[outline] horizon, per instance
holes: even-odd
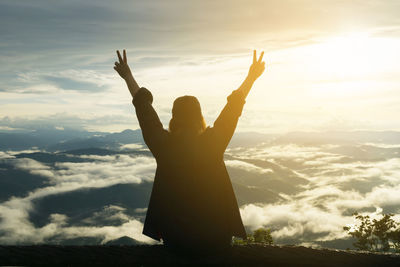
[[[361,129],[353,129],[349,130],[312,130],[306,131],[296,130],[284,132],[261,132],[254,130],[244,130],[240,131],[240,130],[235,131],[233,138],[238,134],[249,134],[272,135],[284,135],[298,133],[322,134],[325,133],[335,134],[340,133],[383,133],[385,132],[400,133],[400,130],[393,130],[389,129],[383,130]],[[29,133],[37,131],[74,131],[92,133],[110,134],[121,133],[128,130],[133,131],[141,131],[141,128],[127,128],[117,131],[102,131],[81,129],[71,128],[67,128],[50,125],[46,125],[45,127],[32,128],[28,129],[20,128],[7,128],[5,127],[0,129],[0,133]]]

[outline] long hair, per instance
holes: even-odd
[[[202,114],[200,104],[197,98],[193,96],[186,95],[176,98],[173,104],[172,113],[172,118],[169,123],[169,131],[173,134],[185,133],[196,134],[201,134],[206,128],[206,123]]]

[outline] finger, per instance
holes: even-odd
[[[118,66],[120,64],[117,62],[115,62],[115,65]]]
[[[253,53],[253,63],[256,63],[256,50],[254,50]]]
[[[260,63],[262,60],[264,53],[264,51],[262,51],[260,57],[258,61]]]
[[[122,64],[123,62],[123,60],[119,52],[119,50],[117,50],[117,54],[119,59],[119,63]]]
[[[127,60],[126,51],[124,48],[123,53],[123,59],[126,64],[127,62]]]

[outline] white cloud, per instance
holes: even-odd
[[[370,202],[380,206],[389,205],[400,207],[400,176],[397,179],[399,183],[397,186],[390,187],[386,186],[379,186],[374,188],[371,192],[366,194],[366,197]]]
[[[266,168],[262,168],[257,166],[253,164],[238,160],[225,160],[225,163],[227,167],[236,168],[244,170],[250,172],[255,172],[263,174],[268,173],[272,173],[273,171],[272,169]]]
[[[125,144],[120,147],[121,150],[134,150],[132,149],[136,150],[145,149],[142,144],[134,143],[130,144]]]
[[[41,243],[45,240],[55,235],[65,238],[70,238],[86,236],[97,236],[104,237],[104,242],[126,235],[140,241],[150,243],[154,242],[141,234],[143,226],[141,222],[124,214],[124,209],[117,206],[106,207],[102,212],[94,214],[95,217],[109,215],[107,219],[121,219],[125,222],[121,226],[87,227],[64,226],[68,218],[62,214],[51,214],[51,223],[39,228],[35,227],[29,220],[29,213],[34,210],[32,200],[50,195],[71,191],[87,187],[93,187],[97,188],[109,186],[120,183],[139,183],[144,180],[151,181],[154,177],[155,159],[147,157],[133,157],[121,154],[122,155],[102,156],[90,155],[81,157],[96,160],[92,162],[73,163],[69,162],[57,162],[54,168],[29,158],[9,159],[15,167],[37,175],[48,177],[50,184],[30,192],[24,197],[12,197],[7,201],[0,204],[0,228],[5,234],[0,237],[0,243],[5,244],[28,243]],[[138,210],[138,212],[145,212],[145,210]]]
[[[32,159],[28,158],[19,158],[13,160],[15,167],[29,172],[35,175],[38,175],[43,176],[50,179],[53,178],[54,175],[50,167],[44,164]]]
[[[280,165],[293,167],[292,158],[299,158],[298,164],[303,167],[295,166],[298,172],[310,181],[304,186],[302,191],[276,203],[243,205],[240,209],[244,224],[252,230],[262,227],[268,227],[272,229],[272,235],[278,242],[288,238],[298,240],[299,244],[303,242],[310,243],[317,241],[328,241],[348,237],[341,227],[354,224],[354,219],[351,214],[355,212],[377,216],[382,213],[385,207],[400,207],[400,162],[398,158],[379,161],[359,161],[355,160],[348,163],[335,163],[343,157],[339,154],[323,153],[324,147],[303,147],[291,145],[284,147],[281,152],[275,147],[262,149],[258,148],[247,151],[230,151],[232,155],[247,158],[263,159],[264,156],[268,155],[279,161]],[[353,186],[346,189],[340,189],[342,185],[351,182]],[[313,159],[319,164],[310,163],[309,159]],[[272,161],[267,156],[264,160]],[[357,191],[366,186],[362,191]],[[280,153],[285,154],[281,158]],[[277,151],[276,154],[270,151]],[[400,213],[399,208],[396,213]],[[376,211],[371,213],[371,209]]]
[[[14,158],[16,157],[7,152],[1,151],[0,152],[0,159],[9,159]]]
[[[254,230],[260,227],[268,227],[272,228],[272,236],[279,241],[279,239],[290,238],[294,238],[299,240],[318,241],[314,239],[310,239],[310,235],[315,234],[321,234],[320,240],[331,240],[347,236],[343,231],[342,227],[351,222],[352,216],[344,216],[339,212],[333,209],[325,210],[316,207],[314,203],[303,200],[295,200],[293,201],[277,204],[269,204],[262,206],[258,206],[251,204],[241,207],[241,213],[244,224]]]
[[[264,144],[256,147],[247,149],[236,156],[243,158],[260,159],[262,160],[267,159],[276,159],[283,160],[290,159],[299,162],[307,162],[311,161],[315,159],[324,159],[327,161],[335,160],[342,156],[331,153],[325,152],[324,153],[324,149],[328,148],[332,148],[332,145],[320,146],[319,147],[313,146],[300,146],[295,144],[281,145],[270,145]]]
[[[147,212],[147,208],[137,208],[136,207],[135,212],[139,213],[142,213]]]
[[[333,146],[315,146],[311,147],[294,145],[282,146],[271,146],[264,145],[254,148],[230,149],[229,153],[236,160],[227,160],[226,165],[230,168],[237,168],[252,173],[266,173],[284,179],[286,174],[293,173],[300,177],[307,178],[308,183],[302,185],[296,193],[285,195],[284,199],[276,203],[260,204],[248,204],[240,207],[244,224],[252,230],[263,226],[272,228],[272,234],[275,240],[296,239],[300,243],[312,244],[316,241],[327,241],[348,237],[341,227],[355,223],[352,212],[381,214],[386,208],[394,209],[400,205],[399,190],[400,192],[400,159],[394,158],[378,161],[365,161],[354,158],[350,161],[342,161],[343,156],[340,152],[334,153],[325,152]],[[13,163],[17,167],[49,178],[50,184],[30,192],[25,198],[12,198],[8,201],[0,204],[0,214],[5,217],[0,220],[0,228],[9,233],[1,239],[7,242],[39,241],[52,236],[56,230],[64,237],[82,236],[79,231],[84,231],[87,236],[104,236],[106,241],[118,237],[116,232],[126,233],[128,226],[135,225],[140,228],[140,222],[126,214],[123,208],[116,206],[109,206],[94,214],[92,218],[86,219],[86,223],[107,217],[112,221],[120,221],[121,225],[117,227],[70,227],[65,224],[69,219],[61,214],[52,216],[52,221],[44,227],[36,228],[29,222],[28,213],[33,210],[31,200],[45,196],[78,189],[84,187],[104,187],[119,183],[133,183],[153,179],[156,165],[154,159],[141,156],[137,157],[121,154],[104,156],[92,155],[82,155],[82,159],[93,160],[89,162],[57,162],[54,168],[31,159],[4,159]],[[141,217],[147,208],[139,208],[134,211]],[[135,232],[127,235],[139,240]],[[279,163],[279,168],[270,169],[275,163]],[[40,238],[33,237],[31,233],[37,234]]]
[[[56,237],[61,240],[82,237],[99,237],[103,239],[102,243],[124,236],[128,236],[139,241],[151,244],[158,243],[153,240],[143,235],[142,234],[143,224],[139,221],[122,213],[116,215],[124,218],[125,222],[118,226],[103,226],[99,227],[89,226],[67,226],[68,217],[63,214],[50,214],[51,222],[41,227],[37,228],[29,221],[27,212],[31,207],[30,201],[22,201],[18,199],[14,199],[0,205],[0,216],[1,214],[0,229],[5,232],[0,238],[0,244],[40,244],[53,237]]]
[[[126,208],[121,207],[116,205],[109,205],[104,207],[101,211],[96,212],[89,218],[82,220],[83,223],[95,225],[99,223],[100,222],[103,224],[111,223],[115,222],[119,223],[120,222],[125,223],[130,221],[131,217],[125,214]]]
[[[370,142],[364,144],[364,145],[377,147],[382,148],[400,148],[400,145],[398,144],[393,144],[377,143],[368,143]]]

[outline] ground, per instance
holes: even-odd
[[[234,266],[298,266],[400,266],[400,254],[369,253],[365,252],[347,251],[327,249],[317,249],[295,246],[268,246],[256,245],[234,246],[230,249],[213,255],[190,256],[171,251],[160,245],[144,245],[130,246],[126,245],[106,246],[71,246],[38,245],[34,246],[0,246],[0,265],[24,265],[32,266],[39,265],[58,266],[62,265],[69,266],[85,265],[126,266],[124,265],[134,266],[175,265],[199,265],[210,264]]]

